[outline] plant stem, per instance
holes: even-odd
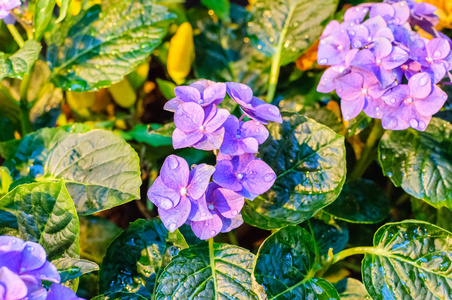
[[[28,103],[27,94],[29,86],[31,81],[31,76],[29,75],[34,72],[32,71],[34,70],[34,66],[30,69],[30,74],[26,74],[23,77],[23,79],[20,86],[20,96],[21,118],[21,133],[22,137],[23,137],[32,130],[32,128],[30,120]]]
[[[330,264],[331,265],[336,263],[350,256],[364,254],[372,254],[377,252],[377,250],[373,247],[353,247],[355,248],[350,248],[342,251],[333,256],[333,258]]]
[[[24,44],[24,41],[22,37],[14,25],[7,25],[7,27],[9,31],[20,48],[22,48]]]
[[[280,67],[281,53],[279,45],[278,44],[278,49],[275,53],[272,58],[271,70],[270,72],[269,85],[266,99],[267,103],[271,103],[273,101],[275,94],[279,76],[280,71]]]
[[[213,245],[214,247],[214,239],[213,237],[208,240],[209,252],[210,263],[212,275],[212,277],[214,281],[214,291],[215,289],[214,300],[219,299],[218,295],[217,284],[216,274],[215,267],[214,250]]]
[[[355,167],[351,173],[348,179],[353,180],[363,177],[362,176],[373,160],[373,158],[376,154],[376,147],[377,143],[383,135],[384,131],[381,125],[381,120],[375,118],[372,130],[366,142],[366,144],[362,152],[362,154]]]

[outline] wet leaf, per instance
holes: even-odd
[[[99,266],[95,263],[87,260],[68,258],[61,258],[53,261],[52,260],[52,264],[54,264],[58,271],[61,277],[61,282],[64,283],[64,282],[78,278],[84,274],[90,273],[94,271],[99,271]]]
[[[122,80],[124,76],[135,70],[161,42],[162,38],[166,35],[166,29],[174,15],[168,12],[166,7],[157,4],[152,0],[137,0],[129,1],[111,0],[103,2],[102,11],[94,10],[89,14],[85,14],[83,18],[79,18],[77,23],[70,25],[77,30],[70,29],[65,43],[60,46],[53,44],[49,45],[47,56],[47,60],[53,72],[52,79],[55,84],[65,90],[70,90],[79,92],[93,90],[108,86]]]
[[[372,299],[368,294],[366,289],[363,283],[353,278],[345,278],[336,283],[335,287],[339,293],[340,299],[345,300],[368,300]]]
[[[425,202],[421,200],[411,197],[411,207],[413,212],[416,219],[428,222],[438,226],[451,232],[452,232],[452,212],[449,208],[444,207],[437,209],[433,207]]]
[[[13,78],[17,78],[21,79],[24,75],[29,73],[33,65],[38,58],[41,50],[41,44],[33,40],[29,40],[24,43],[23,47],[13,54],[14,55],[9,56],[2,52],[0,52],[0,80],[6,77]]]
[[[335,299],[339,300],[339,296],[333,285],[324,279],[314,277],[316,270],[314,270],[316,258],[315,251],[315,240],[306,230],[298,226],[287,226],[274,233],[264,241],[258,252],[253,272],[256,281],[264,286],[269,300],[276,299],[309,299],[330,300]]]
[[[230,8],[230,4],[229,0],[201,0],[201,3],[207,7],[208,8],[213,10],[218,17],[222,20],[226,22],[230,22],[230,18],[229,14]]]
[[[254,291],[253,293],[251,275],[254,255],[248,251],[239,247],[226,244],[220,244],[214,243],[210,250],[206,242],[181,251],[177,256],[173,258],[160,277],[156,295],[156,299],[175,299],[173,300],[183,299],[259,299]]]
[[[347,132],[347,137],[350,137],[356,135],[360,133],[367,128],[370,123],[372,119],[369,117],[363,112],[361,112],[358,116],[352,119],[348,122],[347,129],[346,134]]]
[[[138,220],[130,225],[130,227],[117,237],[108,248],[107,253],[103,261],[99,277],[99,289],[101,293],[112,292],[133,292],[149,298],[153,292],[158,279],[164,268],[170,261],[180,250],[188,247],[181,233],[178,231],[171,233],[166,229],[160,219],[146,221],[144,220]]]
[[[18,226],[18,237],[25,240],[36,242],[43,246],[47,254],[47,259],[51,261],[60,258],[79,258],[79,220],[72,200],[62,180],[58,182],[43,182],[20,185],[0,199],[0,210],[13,214],[16,218]]]
[[[372,299],[450,299],[452,295],[452,270],[451,266],[452,248],[452,233],[425,222],[413,220],[408,220],[402,222],[385,224],[375,233],[373,250],[366,254],[362,263],[363,281]]]
[[[109,294],[99,295],[91,299],[94,300],[144,300],[148,299],[138,294],[133,293],[119,292],[117,293],[113,293]]]
[[[339,220],[330,219],[327,223],[327,221],[323,219],[318,219],[312,218],[309,220],[313,235],[319,249],[320,255],[327,255],[330,249],[332,249],[334,255],[335,254],[341,251],[346,247],[349,237],[349,232],[347,227],[345,223]],[[303,223],[305,229],[309,231],[309,225]]]
[[[389,177],[396,187],[400,186],[409,194],[425,201],[436,208],[440,208],[444,206],[452,210],[452,124],[437,118],[432,118],[431,122],[424,132],[411,129],[400,131],[387,131],[383,136],[379,145],[379,161],[385,175]]]
[[[285,65],[296,60],[301,54],[317,41],[323,29],[324,22],[328,20],[335,12],[338,4],[338,0],[310,1],[312,0],[260,0],[253,5],[251,12],[252,16],[248,25],[248,30],[253,45],[268,57],[271,57],[278,53],[281,53],[281,61],[280,65]]]
[[[136,125],[131,131],[127,132],[132,138],[139,142],[143,142],[149,145],[154,147],[165,146],[172,146],[172,133],[175,128],[175,123],[169,123],[154,130],[151,125],[147,125],[141,124]]]
[[[318,123],[311,119],[295,114],[284,114],[283,124],[272,123],[268,127],[270,136],[266,142],[260,146],[260,157],[271,166],[277,175],[275,183],[270,191],[252,201],[247,201],[242,212],[245,221],[250,224],[265,229],[279,228],[291,224],[298,224],[310,218],[321,209],[334,201],[339,194],[345,181],[345,175],[346,171],[344,137],[337,134],[327,127]]]
[[[331,204],[324,209],[327,212],[342,220],[353,223],[365,223],[369,224],[381,222],[389,216],[390,202],[382,189],[373,181],[365,179],[358,179],[358,180],[346,182],[338,198]]]

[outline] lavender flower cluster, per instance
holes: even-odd
[[[264,162],[253,155],[258,152],[258,146],[268,138],[269,133],[265,125],[270,121],[282,123],[282,119],[278,108],[255,97],[251,88],[244,84],[230,82],[226,83],[218,83],[206,80],[200,80],[188,86],[175,87],[175,98],[166,103],[165,109],[175,113],[174,120],[176,127],[172,135],[174,149],[189,147],[208,151],[213,150],[218,154],[216,167],[201,163],[190,170],[188,164],[183,158],[173,155],[167,157],[156,180],[148,191],[148,197],[158,208],[159,215],[167,229],[172,232],[185,223],[190,224],[195,235],[202,239],[208,239],[222,232],[227,232],[241,225],[243,221],[240,212],[246,198],[251,200],[270,189],[276,178],[276,173]],[[226,93],[240,106],[243,113],[240,118],[230,114],[228,110],[216,107],[226,98]],[[245,116],[252,120],[243,121]]]
[[[0,20],[3,19],[6,24],[14,24],[14,17],[11,16],[10,11],[17,7],[21,5],[21,0],[0,0]]]
[[[345,121],[355,117],[362,111],[370,117],[381,119],[384,129],[401,130],[410,127],[422,131],[427,127],[432,115],[439,111],[447,99],[447,94],[436,85],[447,75],[452,68],[451,40],[434,29],[439,19],[434,13],[437,7],[426,3],[418,3],[412,0],[385,0],[384,3],[367,3],[348,9],[344,16],[344,22],[331,21],[326,27],[320,38],[318,53],[318,64],[323,65],[332,65],[324,73],[317,88],[319,92],[328,93],[336,90],[337,95],[341,98],[341,108]],[[412,29],[423,29],[434,37],[431,41]]]
[[[36,243],[28,241],[26,242],[18,238],[9,236],[0,236],[0,300],[83,300],[82,298],[78,298],[72,290],[59,284],[61,280],[59,273],[53,264],[46,260],[46,253],[43,247]],[[53,282],[48,292],[42,285],[42,280]]]

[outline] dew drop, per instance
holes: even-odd
[[[30,246],[26,248],[28,249],[27,250],[31,252],[34,251],[34,247]]]
[[[348,32],[350,36],[354,36],[355,34],[355,32],[351,30]]]
[[[410,126],[413,128],[417,128],[419,125],[418,121],[414,119],[410,119],[412,120],[409,120]]]
[[[235,137],[236,139],[240,139],[241,137],[242,136],[237,134]]]
[[[199,104],[203,104],[205,102],[203,100],[199,100],[198,102]]]
[[[232,210],[231,212],[234,216],[238,214],[238,211],[236,210]]]
[[[181,196],[185,196],[188,192],[187,188],[185,187],[184,187],[180,189],[180,192]]]
[[[168,164],[169,168],[173,170],[176,169],[179,165],[179,163],[176,157],[172,156],[170,156],[166,159],[168,159]]]
[[[424,86],[428,83],[428,79],[429,79],[428,75],[426,75],[422,77],[419,82],[420,86]]]
[[[200,126],[199,129],[200,131],[204,131],[205,130],[205,126]]]
[[[176,226],[176,223],[172,223],[170,224],[168,230],[169,228],[169,231],[173,232],[176,228],[177,224]]]
[[[328,60],[325,58],[322,59],[318,62],[321,64],[327,64]]]
[[[397,99],[394,98],[390,99],[391,104],[392,103],[395,103],[397,101],[395,100]]]
[[[257,134],[258,133],[261,131],[258,129],[255,130]],[[447,99],[447,96],[446,97]]]
[[[211,232],[210,230],[210,235],[213,236],[216,234],[216,231],[212,230]]]
[[[166,198],[162,197],[160,197],[157,202],[158,204],[157,206],[160,208],[167,210],[173,208],[173,204],[172,201]]]
[[[387,175],[390,179],[392,177],[392,173],[390,172],[388,172]]]
[[[381,157],[384,161],[386,159],[386,155],[383,154]]]
[[[204,226],[207,227],[209,226],[209,222],[207,221],[205,221]]]
[[[418,125],[418,128],[422,130],[424,129],[426,125],[425,124],[424,122],[420,121]]]
[[[208,206],[209,210],[213,210],[214,209],[214,205],[213,204],[209,204]]]
[[[440,57],[441,56],[441,52],[439,51],[435,51],[434,54],[435,57]]]
[[[273,181],[276,177],[277,176],[273,173],[269,173],[264,176],[264,180],[267,182],[269,182]]]
[[[237,173],[237,177],[239,180],[243,179],[243,174],[239,173],[238,175]]]
[[[272,106],[267,109],[267,110],[271,115],[275,116],[279,116],[279,110],[275,107]]]

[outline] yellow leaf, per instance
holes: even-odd
[[[66,92],[66,99],[67,103],[71,109],[72,110],[78,113],[79,115],[84,116],[88,116],[90,115],[89,108],[94,104],[95,98],[95,93],[93,92],[85,92],[81,93],[73,92]]]
[[[181,24],[175,34],[170,41],[170,45],[168,54],[167,65],[168,72],[172,79],[178,84],[182,84],[190,72],[192,63],[194,58],[194,53],[193,30],[191,25],[187,22]]]
[[[137,97],[135,90],[132,87],[127,79],[125,79],[113,85],[109,88],[109,90],[115,102],[120,106],[124,108],[128,108],[135,104]]]

